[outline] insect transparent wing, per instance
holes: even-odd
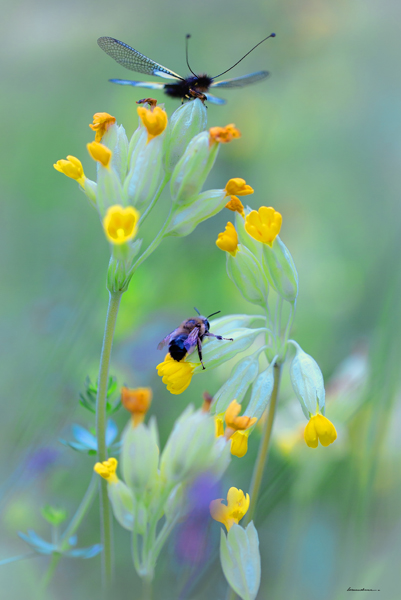
[[[195,327],[188,336],[184,343],[184,346],[188,353],[196,346],[198,337],[199,337],[199,328]]]
[[[212,82],[210,87],[217,87],[232,88],[243,87],[255,83],[264,79],[268,77],[270,73],[267,71],[260,71],[235,78],[213,82]]]
[[[165,84],[154,82],[144,82],[128,80],[116,79],[111,79],[108,81],[121,85],[126,85],[151,89],[160,90],[164,90]]]
[[[207,101],[213,104],[221,105],[226,104],[226,100],[224,100],[213,95],[208,93],[206,93]]]
[[[177,334],[178,330],[178,328],[177,328],[164,338],[158,345],[157,349],[160,350],[171,341],[172,338]]]
[[[100,37],[97,42],[101,49],[118,63],[128,69],[136,72],[150,75],[154,75],[170,79],[182,79],[179,75],[157,63],[126,44],[116,39],[109,37]]]

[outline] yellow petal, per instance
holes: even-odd
[[[245,180],[241,178],[233,178],[228,181],[225,188],[227,195],[231,195],[238,196],[248,195],[254,193],[254,191],[252,187],[246,184]]]
[[[136,235],[137,225],[139,218],[139,213],[134,207],[123,207],[119,205],[114,205],[108,209],[103,221],[104,230],[108,239],[111,243],[119,245],[125,243]]]
[[[112,154],[111,150],[104,145],[95,141],[87,144],[87,148],[90,155],[93,159],[101,164],[105,167],[108,167]]]
[[[241,431],[237,430],[230,438],[231,442],[231,454],[240,458],[244,456],[247,452],[248,446],[248,436],[246,432]]]
[[[228,222],[226,228],[224,232],[218,234],[218,237],[216,241],[216,244],[221,250],[229,252],[233,256],[235,256],[238,250],[238,236],[234,226],[231,222]]]
[[[321,414],[318,414],[313,417],[315,429],[321,444],[326,447],[335,441],[337,437],[337,433],[335,428],[331,421]]]

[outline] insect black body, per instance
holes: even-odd
[[[235,78],[218,81],[214,79],[228,72],[264,41],[270,37],[276,37],[273,33],[260,42],[229,69],[213,77],[203,74],[198,75],[190,68],[188,60],[188,44],[186,48],[187,65],[192,74],[185,78],[157,63],[123,42],[111,37],[102,37],[97,40],[99,47],[117,62],[126,68],[136,72],[156,76],[175,81],[171,83],[146,82],[118,79],[111,79],[110,81],[117,84],[161,90],[169,96],[183,101],[198,98],[205,94],[208,101],[215,104],[225,104],[226,101],[210,94],[209,89],[214,87],[229,88],[242,87],[262,80],[269,76],[269,71],[260,71]]]
[[[202,342],[205,337],[215,337],[220,340],[234,341],[232,338],[224,338],[220,335],[216,335],[210,332],[210,327],[209,318],[220,312],[214,313],[206,317],[200,315],[199,311],[195,308],[199,316],[190,318],[180,324],[180,326],[162,340],[158,345],[158,349],[162,349],[168,343],[170,356],[176,361],[180,361],[197,346],[198,353],[203,369],[205,369],[202,358]]]

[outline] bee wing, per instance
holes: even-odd
[[[164,90],[165,84],[161,83],[153,82],[145,82],[128,80],[116,79],[111,79],[108,81],[118,84],[122,85],[126,85],[151,89],[160,90]]]
[[[243,87],[255,83],[264,79],[268,77],[270,73],[267,71],[261,71],[234,78],[213,82],[211,83],[210,87],[217,87],[232,88]]]
[[[118,63],[130,70],[140,73],[157,76],[169,79],[183,79],[179,75],[147,57],[128,45],[114,38],[108,37],[100,37],[97,42],[101,49]]]
[[[173,337],[177,334],[179,328],[177,328],[173,331],[162,340],[158,345],[158,350],[161,350],[165,345],[169,344],[169,343]]]
[[[207,93],[205,94],[208,102],[219,105],[223,105],[226,104],[226,100],[219,98],[211,94]]]
[[[192,349],[196,346],[199,335],[199,329],[198,327],[194,327],[194,328],[188,336],[184,343],[184,346],[188,353],[190,353]]]

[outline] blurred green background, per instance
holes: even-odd
[[[400,112],[399,29],[401,5],[393,0],[215,1],[174,0],[49,2],[49,0],[3,4],[0,41],[2,82],[0,153],[1,231],[1,428],[0,495],[1,517],[0,559],[27,551],[15,533],[30,528],[47,537],[49,527],[39,514],[46,502],[66,507],[71,516],[87,486],[94,461],[60,445],[58,438],[71,436],[71,422],[91,426],[90,415],[77,404],[86,374],[96,379],[107,301],[105,278],[109,250],[96,215],[74,182],[56,173],[51,164],[70,153],[80,158],[89,178],[96,172],[84,146],[94,138],[88,126],[95,112],[109,111],[131,134],[137,125],[135,101],[145,94],[107,83],[108,77],[136,78],[100,51],[95,40],[103,35],[116,37],[185,76],[184,34],[191,33],[190,58],[192,69],[213,74],[225,70],[272,30],[278,37],[263,44],[232,72],[232,77],[266,68],[273,74],[267,81],[246,89],[221,92],[228,105],[208,108],[209,126],[235,123],[242,132],[242,139],[223,148],[205,189],[223,187],[230,177],[243,177],[256,191],[248,200],[251,206],[272,205],[283,214],[282,237],[294,257],[300,280],[299,305],[292,336],[319,362],[328,383],[328,415],[338,428],[339,438],[333,446],[311,450],[297,440],[298,426],[306,424],[284,375],[276,433],[256,523],[261,540],[262,580],[259,599],[338,600],[348,597],[347,587],[381,589],[368,596],[388,600],[400,598],[400,428],[399,383],[400,357]],[[215,393],[230,372],[231,364],[195,378],[186,392],[177,397],[169,394],[154,370],[162,355],[155,349],[159,340],[192,313],[195,304],[205,315],[219,309],[224,313],[252,312],[225,274],[225,256],[214,246],[229,217],[225,210],[184,239],[169,239],[139,270],[121,304],[111,370],[127,386],[151,385],[154,391],[152,411],[157,417],[163,443],[180,411],[191,401],[199,407],[203,390]],[[201,565],[176,561],[173,539],[159,566],[155,587],[156,600],[224,598],[226,589],[217,554],[219,526],[213,522],[210,552]],[[99,593],[99,557],[86,561],[62,560],[46,599],[95,598]],[[47,557],[0,566],[0,585],[9,600],[32,597],[32,590],[47,568]],[[139,598],[140,585],[131,564],[128,534],[116,526],[117,581],[113,598]],[[253,435],[247,457],[233,460],[222,486],[224,495],[232,484],[247,491],[259,439]],[[79,532],[79,546],[99,542],[98,511],[96,504]],[[178,104],[155,92],[170,114]],[[121,428],[127,417],[121,413],[115,419]],[[169,202],[167,191],[159,202]]]

